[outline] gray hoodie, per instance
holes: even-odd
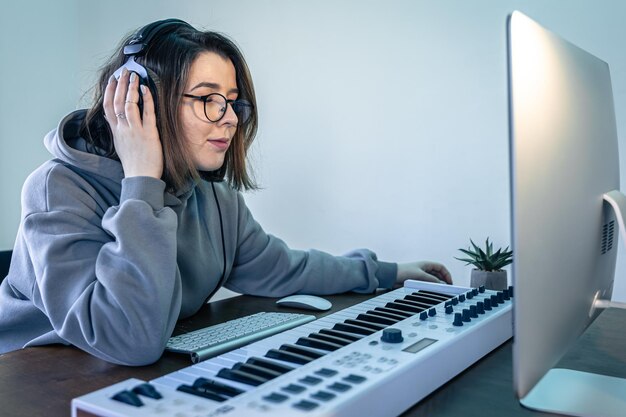
[[[70,113],[43,141],[55,158],[45,163],[28,177],[22,190],[22,214],[9,273],[0,286],[0,354],[24,347],[56,343],[71,344],[104,360],[125,365],[144,365],[158,360],[177,320],[193,315],[221,285],[234,291],[252,295],[278,297],[294,293],[329,294],[349,291],[372,292],[378,287],[392,287],[397,270],[396,264],[380,262],[370,250],[359,250],[339,258],[316,250],[304,251],[291,250],[280,239],[265,233],[246,207],[243,197],[223,182],[214,184],[223,224],[226,260],[224,277],[222,237],[217,203],[210,183],[202,181],[174,194],[165,192],[165,182],[149,177],[124,178],[121,163],[88,151],[87,142],[78,134],[85,110]]]

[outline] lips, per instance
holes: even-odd
[[[207,141],[213,146],[220,150],[226,150],[229,146],[230,140],[227,138],[219,138],[217,139],[208,139]]]

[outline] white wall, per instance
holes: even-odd
[[[621,1],[440,1],[282,0],[260,1],[113,1],[103,2],[65,1],[65,7],[52,7],[42,0],[35,9],[27,2],[12,6],[15,18],[2,14],[3,55],[0,107],[0,185],[5,195],[0,222],[0,249],[12,246],[19,219],[19,187],[27,174],[45,158],[41,138],[63,114],[77,106],[82,93],[91,85],[99,65],[112,51],[122,35],[150,21],[167,17],[179,17],[195,25],[228,33],[243,49],[253,74],[259,99],[260,129],[252,154],[262,191],[245,195],[248,203],[263,227],[296,248],[318,248],[338,254],[357,247],[370,247],[384,260],[401,261],[432,259],[447,263],[459,285],[469,283],[469,268],[453,258],[471,237],[481,242],[489,235],[498,246],[510,244],[507,123],[506,60],[506,15],[516,8],[611,64],[619,132],[626,132],[626,57],[623,53],[626,7]],[[626,256],[619,256],[616,299],[626,299]],[[5,46],[10,31],[26,24],[41,36],[16,38]],[[27,112],[32,93],[46,100],[37,116]],[[31,63],[25,70],[19,69],[5,57],[12,56]]]

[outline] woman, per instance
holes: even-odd
[[[0,286],[0,353],[28,346],[56,343],[71,344],[102,359],[119,364],[140,365],[152,363],[160,357],[178,319],[193,315],[220,286],[246,294],[277,297],[295,293],[328,294],[348,291],[371,292],[378,287],[389,288],[411,278],[452,283],[449,272],[440,264],[429,262],[395,264],[378,261],[374,253],[363,249],[338,258],[320,251],[292,251],[280,240],[265,233],[249,212],[239,191],[255,187],[246,167],[246,153],[256,133],[257,117],[254,89],[247,66],[237,46],[220,34],[198,31],[183,21],[171,19],[152,23],[125,40],[111,61],[103,68],[93,108],[69,113],[45,139],[45,145],[56,158],[39,167],[25,182],[22,199],[23,211],[9,275]]]

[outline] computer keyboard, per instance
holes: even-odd
[[[168,341],[165,350],[173,352],[190,354],[193,363],[197,363],[211,357],[231,350],[261,339],[309,322],[317,318],[311,315],[291,313],[261,312],[183,334],[171,337]]]

